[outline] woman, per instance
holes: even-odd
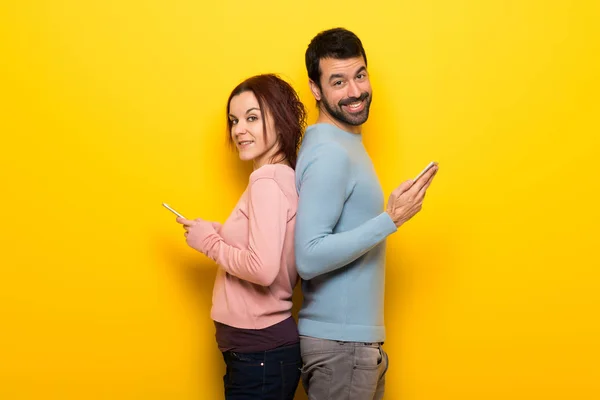
[[[293,245],[297,197],[294,171],[299,143],[306,124],[306,111],[297,94],[289,84],[274,75],[258,75],[244,81],[234,89],[229,97],[227,110],[228,118],[229,141],[237,148],[240,159],[253,162],[254,168],[247,187],[233,211],[223,226],[200,219],[193,220],[177,219],[184,227],[188,245],[212,258],[219,266],[213,292],[213,304],[211,314],[216,326],[216,339],[227,366],[224,382],[226,399],[293,399],[300,375],[301,360],[297,327],[291,314],[293,289],[298,279],[295,265]]]

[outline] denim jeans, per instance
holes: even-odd
[[[225,400],[293,400],[299,381],[302,364],[299,343],[294,345],[277,348],[272,350],[253,353],[242,353],[229,351],[222,353],[227,367],[224,377]]]

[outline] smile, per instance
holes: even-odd
[[[254,143],[254,141],[248,140],[246,141],[242,141],[238,142],[238,146],[241,147],[246,147]]]
[[[345,108],[349,111],[353,113],[359,112],[363,110],[364,109],[365,101],[364,99],[363,101],[359,101],[348,104],[343,106]]]

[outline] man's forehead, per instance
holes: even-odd
[[[320,60],[320,67],[322,74],[322,78],[328,79],[330,75],[335,74],[351,74],[357,71],[363,67],[367,68],[366,67],[364,59],[361,55],[360,57],[355,57],[346,59],[324,58]]]

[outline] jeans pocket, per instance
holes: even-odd
[[[261,360],[256,358],[249,354],[242,353],[236,352],[230,352],[231,358],[231,362],[233,363],[237,363],[249,365],[262,365],[262,361]]]
[[[372,370],[377,370],[380,366],[382,362],[383,358],[382,351],[377,347],[356,347],[354,357],[354,365],[353,365],[355,369]]]
[[[373,347],[357,347],[356,350],[351,380],[351,391],[356,397],[352,398],[372,398],[377,389],[383,367],[383,355],[379,348]]]
[[[264,383],[264,363],[256,359],[240,353],[230,352],[228,357],[226,357],[226,365],[227,369],[226,376],[224,378],[226,398],[240,391],[249,391],[261,393]]]

